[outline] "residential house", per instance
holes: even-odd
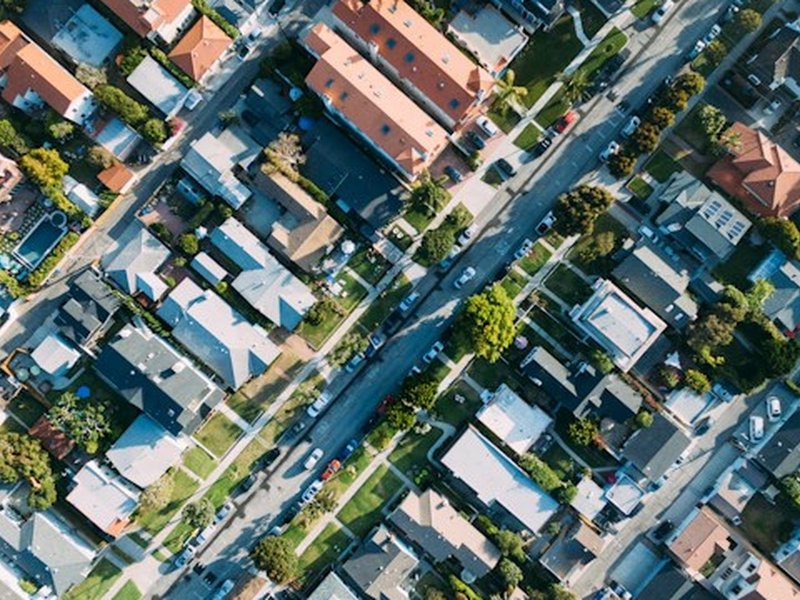
[[[67,298],[57,311],[54,323],[58,326],[60,335],[80,347],[90,347],[96,339],[107,332],[120,305],[120,301],[109,286],[104,283],[92,270],[84,270],[70,282]]]
[[[593,481],[592,477],[585,477],[580,480],[576,487],[577,492],[570,504],[582,517],[589,521],[593,521],[604,510],[608,503],[603,488]]]
[[[552,419],[543,411],[539,407],[529,404],[505,384],[501,384],[489,400],[477,413],[477,419],[502,442],[519,455],[525,454],[548,428],[552,423]]]
[[[157,274],[158,269],[166,262],[170,255],[169,249],[139,223],[136,223],[121,236],[117,249],[108,255],[104,255],[101,261],[106,274],[120,289],[134,297],[141,293],[153,302],[159,300],[169,287]]]
[[[718,597],[703,588],[682,571],[671,564],[662,567],[634,597],[635,600],[713,600]]]
[[[598,279],[593,286],[593,294],[584,304],[574,307],[570,313],[571,318],[578,328],[597,342],[610,356],[615,364],[624,372],[629,371],[634,365],[655,342],[667,326],[651,309],[641,307],[609,280]]]
[[[30,511],[23,500],[16,501],[16,490],[4,497],[0,510],[0,546],[4,560],[9,561],[13,570],[22,572],[26,578],[42,587],[44,593],[48,588],[54,597],[63,597],[69,588],[85,579],[97,555],[97,549],[64,520],[54,509],[43,511]]]
[[[572,526],[561,531],[554,541],[539,559],[540,563],[562,583],[569,586],[574,578],[591,562],[600,554],[605,544],[605,540],[592,527],[577,519]]]
[[[182,84],[163,66],[148,54],[125,80],[166,117],[172,117],[181,109],[188,93],[187,88]]]
[[[724,191],[742,201],[747,209],[756,215],[767,216],[788,217],[794,212],[800,203],[800,164],[763,132],[754,130],[738,122],[732,125],[727,133],[738,137],[737,144],[707,172],[707,177]]]
[[[362,0],[337,0],[332,9],[336,27],[354,48],[358,49],[386,73],[394,82],[449,130],[455,130],[478,113],[481,105],[491,94],[494,84],[492,76],[462,53],[438,30],[403,0],[393,0],[389,2],[366,2]]]
[[[780,569],[750,546],[748,542],[718,519],[707,506],[694,511],[671,538],[667,545],[669,551],[673,558],[689,575],[728,600],[795,600],[800,598],[800,590]]]
[[[213,286],[220,284],[228,275],[227,271],[216,261],[208,254],[204,252],[199,252],[193,259],[190,266],[208,282]]]
[[[256,235],[251,232],[237,219],[231,217],[211,233],[211,241],[216,248],[242,269],[233,282],[233,286],[245,300],[276,325],[292,330],[298,326],[306,312],[315,304],[316,299],[307,286],[278,262]]]
[[[777,480],[794,473],[800,468],[800,411],[795,411],[757,452],[755,459],[759,464]]]
[[[708,504],[721,515],[738,527],[741,522],[741,515],[747,505],[757,492],[767,484],[769,476],[753,461],[746,458],[739,458],[731,467],[727,469],[719,479],[712,497],[708,500]]]
[[[217,374],[227,387],[235,390],[255,376],[261,375],[279,355],[279,350],[269,339],[266,332],[262,328],[253,325],[210,289],[204,291],[187,277],[166,298],[158,312],[158,316],[174,327],[172,334],[183,346],[187,348],[201,361]]]
[[[617,282],[631,293],[646,306],[650,308],[662,319],[670,325],[680,330],[684,328],[697,317],[698,307],[696,303],[687,293],[690,277],[686,269],[677,270],[673,265],[673,261],[662,249],[646,241],[639,245],[613,270],[612,275]]]
[[[332,250],[334,245],[344,233],[344,228],[329,214],[324,206],[315,200],[297,184],[281,173],[276,171],[271,173],[261,171],[255,175],[254,184],[258,190],[278,204],[283,209],[283,213],[273,225],[267,243],[275,251],[307,272],[314,270],[322,258]]]
[[[166,44],[171,44],[191,21],[195,13],[191,0],[101,0],[105,5],[141,37],[146,37],[153,41],[160,41]]]
[[[64,341],[57,333],[51,333],[40,342],[33,350],[31,354],[31,359],[41,368],[42,372],[55,379],[63,378],[66,382],[66,377],[72,367],[76,364],[80,357],[80,353],[72,346]]]
[[[59,19],[52,24],[59,28],[55,35],[50,39],[50,44],[54,47],[59,49],[77,65],[83,64],[98,68],[103,66],[119,45],[124,35],[88,3],[84,3],[77,8],[70,11],[71,15],[64,23]]]
[[[29,428],[28,433],[31,436],[39,440],[43,448],[54,458],[60,461],[64,461],[74,448],[76,444],[74,440],[66,433],[52,424],[45,413]]]
[[[796,98],[800,98],[800,23],[794,21],[781,27],[771,35],[752,61],[748,61],[747,69],[761,84],[773,91],[781,88],[787,91]]]
[[[429,168],[448,143],[446,131],[343,39],[321,22],[310,29],[303,41],[306,47],[317,61],[305,80],[309,88],[319,96],[329,113],[359,137],[381,158],[411,182]]]
[[[84,465],[72,479],[72,488],[65,500],[80,512],[101,531],[112,538],[118,538],[130,523],[133,514],[138,504],[140,490],[126,481],[111,469],[96,460],[92,460]]]
[[[647,493],[623,470],[615,474],[616,479],[612,485],[605,491],[605,498],[609,506],[613,507],[618,513],[624,517],[628,517],[636,513]]]
[[[365,597],[374,600],[408,600],[408,594],[402,586],[420,562],[411,549],[384,527],[380,526],[345,563],[342,568],[343,573]]]
[[[156,481],[170,468],[179,461],[186,444],[171,434],[149,416],[143,414],[138,416],[106,453],[107,458],[118,472],[129,481],[143,490]]]
[[[235,210],[239,209],[252,194],[249,188],[237,178],[237,174],[246,171],[263,149],[239,127],[233,126],[226,129],[217,136],[209,132],[191,143],[190,147],[181,161],[181,167],[210,194],[221,198]]]
[[[515,463],[476,429],[470,425],[455,442],[441,460],[442,464],[450,470],[455,478],[471,489],[482,503],[489,507],[499,506],[526,528],[534,533],[538,532],[558,509],[558,503],[546,493]]]
[[[775,289],[763,303],[763,313],[787,333],[795,332],[800,324],[800,266],[794,261],[790,260],[776,248],[761,261],[747,278],[752,282],[762,279],[767,280]]]
[[[410,541],[425,554],[430,555],[437,564],[452,558],[462,566],[462,579],[470,581],[488,574],[497,564],[501,557],[500,552],[488,539],[456,510],[445,497],[431,489],[421,493],[411,491],[397,508],[388,516],[388,521]]]
[[[98,173],[97,178],[103,185],[111,191],[121,195],[127,192],[136,180],[135,174],[122,163],[117,162],[116,163]]]
[[[2,87],[2,98],[11,105],[27,113],[37,110],[46,105],[66,119],[80,125],[86,124],[97,108],[91,92],[55,60],[24,34],[11,21],[3,21],[0,25],[0,87]]]
[[[638,430],[628,439],[623,448],[624,455],[637,470],[652,483],[658,481],[681,456],[692,442],[681,429],[660,413],[655,413],[652,426]]]
[[[7,200],[16,186],[22,179],[22,174],[16,162],[0,153],[0,202]]]
[[[127,325],[114,338],[102,348],[94,365],[95,371],[129,402],[141,410],[173,435],[192,434],[200,424],[222,400],[224,395],[221,389],[186,358],[163,339],[146,328]],[[194,349],[193,345],[183,343],[189,348]]]
[[[549,29],[565,14],[565,0],[490,0],[493,4],[502,10],[529,33],[533,33],[540,28]]]
[[[793,532],[790,538],[782,544],[773,554],[775,561],[795,582],[800,583],[800,527],[796,527]]]
[[[91,188],[73,178],[69,175],[65,175],[62,182],[62,188],[67,198],[84,213],[90,217],[94,218],[100,209],[100,197]]]
[[[529,39],[522,27],[511,22],[495,6],[487,5],[463,9],[448,23],[447,31],[457,44],[466,49],[489,73],[494,79],[502,76],[515,57],[525,47]]]
[[[321,582],[308,596],[308,600],[359,600],[359,598],[342,580],[333,570]]]
[[[188,75],[196,82],[202,82],[232,44],[233,40],[207,16],[203,15],[183,36],[168,55],[172,62]]]
[[[711,190],[686,171],[672,174],[663,191],[660,192],[659,199],[666,206],[655,220],[661,230],[703,262],[722,260],[728,257],[751,228],[751,221],[719,193]]]

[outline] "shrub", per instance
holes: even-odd
[[[576,444],[582,446],[589,446],[599,434],[599,430],[597,422],[589,418],[580,418],[571,422],[568,427],[568,433],[571,440]]]
[[[143,123],[148,117],[148,111],[146,106],[136,101],[130,97],[121,90],[109,84],[105,84],[97,87],[94,91],[94,96],[100,104],[119,115],[122,120],[130,125],[135,127]]]
[[[95,145],[87,152],[87,161],[92,165],[102,169],[106,169],[110,167],[114,164],[115,160],[111,153],[100,145]]]
[[[197,11],[210,19],[231,38],[235,39],[239,37],[240,33],[238,29],[228,21],[205,0],[192,0],[192,4]]]
[[[610,373],[614,368],[614,363],[607,353],[597,348],[593,348],[589,354],[589,361],[597,370],[604,374]]]
[[[22,155],[28,152],[29,148],[25,140],[16,130],[12,123],[6,119],[0,119],[0,146],[9,150],[18,155]]]
[[[455,235],[453,229],[446,227],[440,227],[436,229],[427,231],[424,235],[421,245],[421,249],[425,257],[432,263],[437,263],[445,259],[448,255],[455,242]]]
[[[178,244],[182,252],[190,256],[193,256],[199,252],[199,242],[197,236],[192,233],[184,233],[179,237]]]
[[[633,173],[636,163],[636,158],[625,152],[619,152],[610,157],[609,162],[609,172],[615,177],[619,179],[629,176]]]
[[[562,481],[552,468],[537,456],[533,454],[526,454],[520,458],[520,465],[527,471],[530,476],[544,491],[549,493],[556,490],[562,486]]]
[[[648,428],[652,426],[654,418],[652,414],[648,411],[644,410],[640,410],[637,414],[635,418],[635,422],[638,427],[643,428]]]
[[[147,55],[147,51],[141,46],[137,45],[131,47],[125,52],[120,61],[119,66],[120,72],[127,77],[137,68]]]
[[[151,118],[145,122],[141,129],[143,136],[152,143],[157,145],[163,143],[167,138],[167,133],[165,124],[163,120],[155,118]]]
[[[686,371],[685,378],[685,383],[687,387],[700,394],[708,393],[711,389],[711,385],[707,376],[698,370],[690,369]]]
[[[69,166],[61,157],[56,149],[37,148],[32,150],[21,158],[19,162],[20,167],[31,180],[41,188],[45,188],[51,186],[60,187],[64,176],[68,173]]]
[[[150,47],[150,55],[166,69],[174,77],[183,85],[188,88],[194,87],[195,83],[193,79],[174,64],[162,50],[156,47]]]

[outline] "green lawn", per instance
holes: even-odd
[[[272,363],[264,374],[248,383],[227,399],[227,404],[245,420],[252,423],[277,397],[292,381],[302,368],[304,364],[297,355],[288,350],[284,350],[276,360]]]
[[[213,471],[216,465],[216,461],[201,448],[197,447],[193,447],[183,455],[183,463],[185,467],[202,479],[207,478]]]
[[[174,556],[180,553],[189,539],[195,531],[195,528],[185,521],[182,520],[174,527],[164,540],[163,544]]]
[[[534,123],[528,123],[514,141],[515,145],[523,150],[528,151],[532,149],[537,144],[539,139],[541,136],[541,129]]]
[[[23,390],[14,399],[6,409],[15,415],[18,419],[30,427],[37,421],[40,416],[46,412],[46,407],[29,393]]]
[[[457,427],[472,417],[475,413],[482,405],[479,395],[475,389],[462,380],[458,380],[447,390],[440,396],[435,405],[434,410],[439,419]],[[461,402],[456,401],[456,396],[459,396],[465,400]]]
[[[648,18],[650,14],[655,8],[663,3],[663,0],[638,0],[630,9],[631,11],[637,18],[642,19]]]
[[[300,568],[303,573],[303,579],[309,579],[324,569],[336,560],[341,553],[350,545],[351,539],[344,530],[334,523],[329,523],[316,539],[310,544],[299,558]]]
[[[740,526],[745,535],[756,547],[767,555],[771,555],[789,536],[800,520],[798,512],[783,495],[779,496],[775,505],[771,504],[760,494],[756,494],[748,503],[741,515],[742,521]]]
[[[254,438],[236,458],[231,465],[209,488],[203,497],[207,499],[217,508],[226,502],[236,487],[250,472],[253,463],[266,453],[268,448],[259,438]]]
[[[767,244],[756,246],[746,239],[739,243],[733,253],[724,262],[717,265],[712,272],[713,276],[723,283],[731,284],[743,290],[748,288],[750,284],[747,277],[752,271],[767,255],[771,247]]]
[[[592,233],[584,235],[578,240],[568,254],[568,258],[574,265],[579,267],[583,272],[589,275],[608,275],[616,264],[611,257],[614,253],[630,235],[626,227],[606,212],[597,219]],[[609,255],[594,257],[591,252],[587,253],[591,248],[597,235],[610,231],[614,237],[614,250]]]
[[[138,524],[150,534],[154,535],[161,531],[171,518],[197,489],[199,485],[194,479],[180,469],[172,469],[169,475],[173,480],[173,488],[170,500],[166,506],[159,510],[139,510],[136,514],[136,520]]]
[[[522,397],[533,403],[537,403],[541,396],[540,390],[531,384],[529,380],[517,372],[514,367],[503,360],[491,363],[483,359],[476,359],[471,364],[468,370],[469,376],[483,387],[492,392],[496,390],[501,384],[505,384]]]
[[[367,294],[367,290],[352,277],[346,273],[340,272],[335,280],[342,286],[342,292],[336,299],[343,310],[344,315],[340,315],[331,310],[327,310],[319,325],[314,325],[304,319],[297,331],[317,350],[338,327],[346,317],[359,303]]]
[[[560,479],[566,481],[572,479],[576,469],[576,464],[569,454],[565,451],[559,443],[555,442],[539,457],[553,469]]]
[[[112,600],[139,600],[142,596],[141,592],[133,581],[130,580],[125,583],[113,597]]]
[[[487,111],[487,115],[504,133],[508,134],[517,124],[522,118],[513,110],[509,109],[505,111],[501,110],[497,102],[494,102]],[[420,232],[423,230],[417,228]]]
[[[351,455],[344,464],[342,468],[326,485],[326,489],[335,497],[341,496],[352,484],[361,472],[371,463],[372,455],[362,446]]]
[[[410,207],[404,214],[403,216],[408,223],[417,230],[418,233],[423,233],[427,228],[431,221],[433,220],[434,216],[426,212],[421,212],[412,207]]]
[[[121,570],[108,560],[104,558],[97,563],[84,580],[72,588],[64,594],[64,600],[100,600],[108,591],[121,574]]]
[[[378,253],[367,247],[363,247],[348,261],[347,266],[369,283],[374,286],[379,282],[391,265]]]
[[[198,429],[194,436],[200,443],[217,457],[222,457],[230,448],[242,433],[241,429],[221,412],[217,412]]]
[[[360,302],[367,294],[367,290],[351,276],[342,272],[337,275],[336,280],[342,287],[342,291],[339,297],[339,302],[349,314]]]
[[[551,256],[551,252],[540,243],[537,242],[534,246],[530,253],[518,262],[518,265],[531,276],[535,275],[544,265]]]
[[[370,332],[377,328],[395,309],[403,299],[410,293],[413,286],[404,274],[400,273],[388,288],[377,297],[359,319],[358,324],[363,327],[366,331]]]
[[[568,351],[579,352],[585,349],[582,343],[571,331],[567,325],[563,322],[537,306],[529,314],[530,319]]]
[[[704,132],[701,123],[699,115],[701,110],[709,104],[703,102],[698,102],[690,112],[683,117],[674,129],[674,133],[700,153],[706,155],[709,151],[710,141]]]
[[[640,177],[636,177],[627,184],[628,189],[638,198],[645,200],[653,193],[653,188],[645,181]]]
[[[501,285],[506,291],[510,298],[514,299],[522,290],[527,282],[527,278],[512,268],[501,281]]]
[[[358,537],[363,537],[375,526],[383,520],[381,509],[403,486],[401,480],[389,470],[388,466],[382,464],[368,479],[345,506],[337,514],[338,519]]]
[[[592,295],[590,285],[568,267],[560,263],[556,268],[547,278],[544,283],[546,288],[563,300],[566,304],[571,306],[585,302]]]
[[[389,456],[389,460],[420,487],[430,479],[432,468],[427,459],[428,452],[442,434],[441,430],[434,426],[425,434],[421,435],[412,431],[407,433],[401,440],[398,446]]]
[[[649,159],[644,166],[644,170],[660,183],[666,182],[672,174],[683,170],[679,163],[672,158],[664,151],[659,149]]]
[[[578,0],[577,4],[581,14],[581,21],[585,35],[591,39],[596,35],[607,21],[607,19],[603,13],[591,0]]]

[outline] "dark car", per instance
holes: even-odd
[[[671,533],[674,528],[674,523],[670,520],[665,520],[656,528],[653,534],[655,538],[659,539],[663,539]]]
[[[501,158],[495,162],[495,165],[500,172],[506,176],[510,177],[515,176],[517,172],[515,168],[505,159]]]
[[[253,474],[249,474],[239,485],[238,490],[238,494],[242,494],[247,492],[252,488],[256,481],[256,476]]]
[[[261,459],[259,465],[259,469],[265,469],[269,467],[277,460],[281,453],[280,448],[274,447],[265,454]]]
[[[713,424],[714,424],[714,420],[710,417],[705,417],[699,422],[695,428],[695,434],[699,436],[704,434],[708,432]]]
[[[544,154],[552,145],[552,139],[548,138],[544,138],[536,145],[532,151],[532,155],[535,157],[538,157]]]
[[[383,327],[384,331],[389,335],[393,334],[401,324],[404,315],[398,310],[396,310],[390,314],[384,322]]]
[[[467,138],[472,144],[476,149],[481,150],[485,149],[486,143],[483,138],[480,137],[477,133],[473,131],[469,131],[466,135]]]
[[[377,350],[383,346],[386,340],[385,336],[379,333],[375,333],[370,336],[368,341],[368,345],[364,353],[366,358],[371,358],[377,351]]]
[[[451,165],[449,165],[444,168],[444,172],[454,183],[458,183],[463,180],[463,176],[456,168]]]

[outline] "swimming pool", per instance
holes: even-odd
[[[67,232],[67,218],[63,212],[57,211],[45,216],[30,230],[13,251],[14,256],[26,269],[33,270],[38,266],[64,236]]]

